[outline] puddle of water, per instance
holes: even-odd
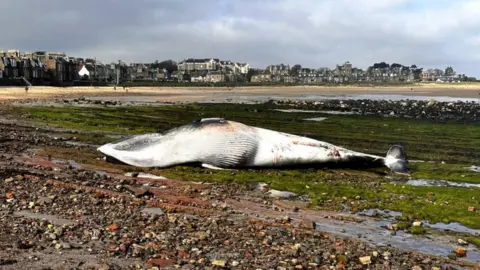
[[[68,163],[69,161],[70,166],[76,169],[81,168],[81,165],[77,163],[77,162],[73,160],[69,160]]]
[[[313,121],[317,121],[319,122],[327,119],[329,118],[323,117],[316,117],[312,118],[307,118],[302,120]]]
[[[480,234],[480,230],[476,229],[471,229],[458,223],[447,223],[449,224],[441,223],[429,224],[428,222],[424,222],[425,226],[427,226],[434,229],[441,230],[445,230],[462,233],[470,234],[475,236],[479,236]]]
[[[28,218],[46,220],[53,224],[58,226],[75,224],[74,223],[74,222],[66,219],[60,218],[54,215],[51,215],[36,213],[24,210],[20,210],[22,211],[14,212],[13,215],[15,216]]]
[[[52,158],[51,162],[58,165],[66,165],[67,163],[65,160],[53,159]]]
[[[72,146],[96,146],[96,145],[85,143],[74,141],[66,141],[65,143]]]
[[[469,169],[474,172],[480,173],[480,166],[475,166],[473,165],[467,168],[468,169]]]
[[[403,215],[401,212],[388,210],[374,209],[364,209],[366,210],[359,211],[357,214],[357,215],[374,217],[378,216],[379,217],[385,217],[392,218],[399,217]]]
[[[388,209],[383,210],[379,209],[366,209],[355,213],[360,216],[378,217],[384,219],[380,221],[374,221],[378,224],[387,225],[395,222],[395,218],[403,216],[402,212],[387,210]],[[480,236],[480,230],[476,229],[472,229],[460,224],[455,222],[446,224],[444,223],[439,223],[431,224],[427,221],[423,220],[422,223],[427,227],[438,230],[442,230],[446,231],[447,230],[453,232],[470,234],[476,236]]]
[[[319,113],[324,114],[343,115],[350,115],[359,114],[355,112],[343,111],[338,111],[324,110],[320,111],[310,110],[290,109],[275,109],[273,110],[282,112],[291,113]]]
[[[415,179],[413,180],[409,180],[405,183],[406,185],[417,186],[430,186],[451,187],[466,187],[468,188],[473,187],[480,188],[480,184],[467,183],[463,182],[455,182],[443,180],[425,179]]]
[[[409,234],[399,230],[395,235],[391,235],[391,232],[382,228],[380,228],[390,223],[390,221],[364,221],[360,223],[353,223],[355,224],[333,220],[335,221],[329,220],[325,222],[319,221],[317,223],[317,229],[348,237],[356,237],[361,236],[361,239],[375,246],[385,246],[390,245],[397,248],[408,250],[410,250],[432,255],[445,257],[451,254],[456,245],[452,244],[456,239],[449,236],[437,236],[433,239],[430,239],[423,236],[418,236]],[[458,259],[474,262],[480,260],[480,251],[471,245],[468,248],[467,257]]]
[[[361,99],[372,100],[383,100],[400,101],[405,100],[428,101],[433,99],[439,102],[458,102],[456,101],[465,102],[480,102],[479,98],[466,98],[443,96],[431,96],[411,95],[389,94],[354,94],[350,95],[311,95],[304,98],[304,99],[313,100],[317,99],[322,100],[332,99],[345,100],[357,100]]]

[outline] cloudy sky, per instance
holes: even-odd
[[[121,60],[128,62],[148,62],[167,59],[180,60],[191,57],[204,58],[212,57],[248,63],[255,67],[263,68],[271,63],[300,64],[305,67],[333,67],[348,60],[358,67],[365,68],[375,62],[385,61],[389,63],[396,62],[406,65],[415,64],[426,68],[435,67],[444,69],[449,64],[460,73],[480,77],[480,0],[269,0],[82,0],[0,0],[1,11],[0,24],[4,26],[1,31],[0,48],[5,49],[17,48],[23,51],[45,50],[66,52],[69,56],[94,57],[105,62]]]

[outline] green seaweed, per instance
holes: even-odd
[[[26,115],[32,121],[81,131],[76,140],[97,144],[118,140],[106,134],[139,134],[149,132],[163,131],[204,117],[222,117],[252,125],[305,136],[330,142],[354,150],[383,156],[392,144],[404,144],[410,160],[422,160],[427,162],[410,163],[411,176],[416,179],[439,179],[461,182],[480,183],[480,174],[468,170],[467,166],[480,164],[480,125],[385,117],[349,115],[328,115],[305,113],[284,113],[272,110],[274,106],[229,104],[190,104],[192,105],[111,107],[107,106],[87,107],[14,107],[7,112],[14,115]],[[309,169],[285,170],[266,170],[214,171],[203,168],[180,166],[161,170],[136,168],[105,163],[92,157],[100,157],[99,153],[83,153],[45,148],[43,153],[100,165],[120,168],[125,171],[142,170],[181,180],[242,184],[264,182],[276,189],[290,191],[311,198],[311,207],[321,209],[342,209],[342,204],[347,204],[353,211],[369,208],[389,209],[402,212],[404,216],[398,219],[408,225],[415,219],[424,219],[430,222],[458,222],[471,228],[480,228],[480,214],[468,211],[468,207],[480,208],[479,188],[445,187],[416,187],[401,184],[405,177],[393,175],[385,168],[375,168],[359,170],[322,167]],[[329,119],[320,122],[304,121],[303,119],[315,116],[325,116]],[[395,183],[384,176],[392,177]]]
[[[478,248],[480,248],[480,238],[476,237],[466,237],[465,240],[469,243],[477,247]]]
[[[410,233],[414,235],[417,235],[426,234],[427,232],[424,227],[418,226],[412,226],[410,229]]]

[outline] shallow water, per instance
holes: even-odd
[[[186,94],[192,98],[188,99],[194,101],[201,103],[215,103],[219,102],[230,103],[242,102],[246,103],[257,102],[265,102],[272,99],[281,100],[279,99],[312,100],[332,100],[330,99],[346,100],[350,99],[355,100],[363,99],[376,100],[390,100],[394,101],[407,100],[428,101],[432,99],[441,102],[454,102],[458,101],[465,102],[473,102],[480,103],[480,98],[467,98],[447,96],[434,96],[411,94],[335,94],[315,94],[311,93],[301,94],[293,94],[271,95],[260,94],[252,93],[247,95],[243,93],[241,94],[234,91],[223,91],[225,92],[212,93],[202,93],[197,95],[191,94]],[[90,100],[101,100],[105,101],[110,100],[114,100],[124,102],[154,102],[163,101],[166,95],[174,97],[170,94],[160,95],[162,94],[148,95],[133,95],[120,96],[116,97],[107,96],[89,97]]]
[[[357,112],[347,111],[335,111],[323,110],[319,111],[313,110],[309,110],[291,109],[273,109],[276,111],[290,113],[315,113],[324,114],[343,115],[351,115],[358,114]]]
[[[415,179],[413,180],[409,180],[405,183],[406,185],[417,186],[431,186],[452,187],[466,187],[468,188],[473,187],[480,188],[480,184],[469,183],[461,182],[454,182],[445,180],[425,179]]]
[[[341,221],[332,220],[327,222],[317,221],[317,229],[344,236],[351,237],[359,237],[363,240],[375,246],[386,246],[390,245],[397,248],[425,253],[428,254],[445,257],[451,254],[456,245],[451,243],[456,241],[455,237],[447,236],[436,236],[432,239],[422,236],[418,236],[399,231],[395,235],[391,235],[391,232],[381,227],[391,223],[388,221],[364,221],[360,223],[349,223]],[[475,262],[480,260],[480,251],[473,246],[469,244],[468,249],[467,257],[458,259]]]
[[[363,216],[374,216],[374,213],[376,213],[376,215],[384,217],[385,216],[394,218],[395,217],[401,216],[403,215],[401,212],[388,210],[374,209],[366,209],[362,211],[360,211],[356,214]]]
[[[395,222],[395,217],[402,216],[402,213],[397,211],[374,209],[367,209],[354,215],[345,212],[337,214],[338,216],[349,217],[372,216],[375,211],[377,212],[376,218],[368,217],[359,222],[348,221],[326,218],[322,218],[316,215],[302,215],[302,217],[316,222],[316,229],[339,235],[350,237],[357,237],[369,244],[373,246],[391,246],[405,250],[421,252],[427,254],[445,257],[452,253],[456,245],[457,237],[449,235],[435,235],[435,237],[431,237],[423,235],[414,235],[401,231],[397,231],[395,235],[384,227]],[[429,224],[424,222],[425,226],[441,230],[447,228],[453,231],[476,235],[477,231],[455,223],[449,224]],[[459,260],[474,261],[480,261],[480,250],[472,245],[468,245],[467,257],[459,258]],[[266,183],[259,183],[256,188],[258,192],[269,185],[265,184]],[[295,220],[295,214],[290,217]],[[348,212],[348,205],[346,209]]]
[[[316,117],[312,118],[307,118],[302,120],[311,121],[316,121],[318,122],[323,121],[329,118],[323,117]]]
[[[480,166],[475,166],[473,165],[467,168],[474,172],[480,173]]]
[[[425,226],[428,227],[439,230],[445,230],[462,233],[470,234],[476,236],[480,236],[480,230],[476,229],[472,229],[455,222],[446,224],[441,222],[440,223],[430,224],[428,222],[424,222]]]
[[[475,102],[480,103],[480,98],[465,98],[445,96],[427,96],[415,95],[393,94],[352,94],[350,95],[311,95],[304,98],[298,98],[300,99],[317,100],[325,99],[354,100],[364,99],[371,100],[389,100],[396,101],[407,100],[428,101],[433,99],[439,102],[454,102],[458,101],[465,102]]]
[[[68,161],[71,167],[77,169],[81,168],[82,166],[80,164],[73,160],[70,160]]]
[[[379,224],[383,224],[387,225],[396,222],[394,217],[399,217],[404,216],[402,212],[388,210],[374,209],[366,209],[356,213],[357,215],[362,216],[376,217],[382,219]],[[423,220],[422,222],[425,227],[427,227],[438,230],[450,231],[459,233],[463,233],[470,234],[476,236],[480,235],[480,230],[476,229],[472,229],[460,224],[455,222],[446,224],[441,222],[437,223],[431,224],[427,221]]]

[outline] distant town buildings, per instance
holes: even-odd
[[[70,85],[82,80],[112,83],[119,83],[131,81],[166,81],[219,83],[224,82],[246,82],[265,83],[269,82],[307,84],[369,82],[409,82],[420,81],[453,82],[473,79],[462,74],[458,75],[451,66],[444,69],[429,69],[425,70],[414,65],[390,64],[384,62],[376,63],[364,70],[356,67],[348,61],[334,67],[307,68],[300,65],[272,64],[263,69],[252,68],[248,63],[223,60],[216,58],[189,58],[176,62],[171,60],[149,63],[127,63],[120,61],[113,63],[103,63],[95,58],[84,58],[70,57],[62,52],[50,52],[42,51],[22,53],[18,50],[0,51],[0,81],[11,80],[22,80],[29,84],[62,85]]]

